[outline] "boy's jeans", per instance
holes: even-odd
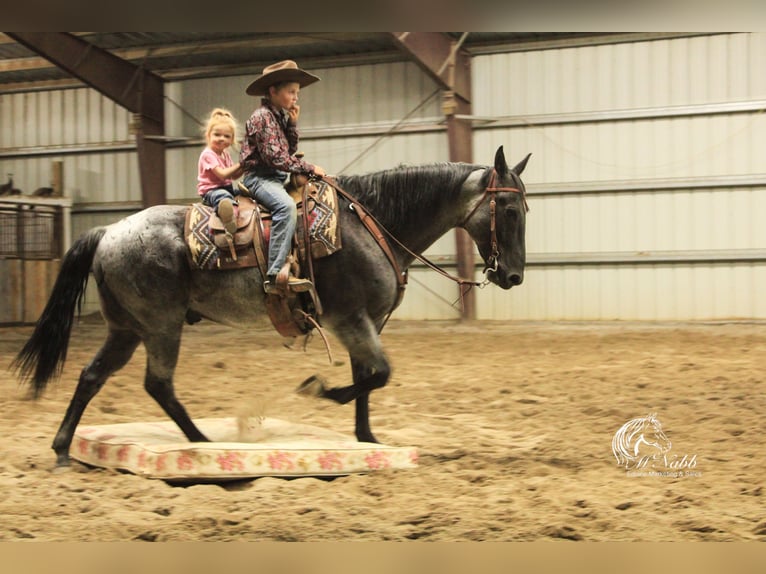
[[[289,174],[275,170],[258,176],[253,172],[247,172],[243,178],[243,183],[250,191],[253,197],[271,212],[272,220],[269,244],[269,252],[267,270],[267,276],[276,276],[289,256],[292,246],[292,240],[297,224],[297,208],[294,201],[285,190],[284,185]]]

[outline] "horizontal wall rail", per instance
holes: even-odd
[[[522,127],[655,119],[699,116],[728,115],[738,113],[760,113],[766,111],[766,100],[752,100],[748,101],[632,109],[500,117],[491,117],[457,114],[455,118],[472,120],[474,130],[481,130],[514,127]],[[347,126],[329,126],[303,129],[301,136],[302,140],[311,140],[350,137],[362,137],[447,131],[443,118],[435,117],[405,122],[385,122]],[[136,147],[132,140],[97,142],[83,144],[25,147],[0,149],[0,158],[18,158],[39,156],[135,151]],[[204,145],[204,140],[198,137],[176,136],[162,137],[168,148],[192,147]]]
[[[525,187],[529,195],[591,194],[630,192],[643,192],[678,190],[686,191],[696,189],[735,188],[766,187],[766,174],[747,174],[743,175],[710,176],[687,178],[663,178],[595,181],[585,182],[563,182],[539,184],[530,184]]]
[[[759,113],[766,110],[766,100],[750,100],[739,102],[729,102],[688,105],[594,111],[544,114],[534,114],[518,116],[495,117],[472,115],[455,115],[460,119],[471,120],[474,125],[474,129],[482,129],[512,127],[519,127],[606,122],[686,117],[691,116],[704,116],[727,115],[741,113]]]
[[[600,265],[621,265],[656,264],[733,263],[739,263],[766,262],[766,249],[733,249],[731,250],[699,250],[653,251],[598,252],[562,253],[527,253],[526,266]],[[441,267],[452,268],[456,267],[455,255],[434,255],[427,258]],[[412,263],[411,269],[427,268],[426,264],[418,263]],[[480,270],[483,266],[480,261],[476,268]]]

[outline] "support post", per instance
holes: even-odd
[[[419,32],[391,32],[396,44],[413,58],[415,62],[443,88],[442,110],[446,118],[448,139],[449,161],[473,163],[472,130],[470,120],[457,119],[456,115],[471,115],[471,60],[469,55],[460,48],[460,44],[441,33]],[[474,246],[469,234],[462,229],[456,229],[457,272],[460,277],[473,280],[475,273]],[[476,301],[474,289],[463,295],[463,307],[461,317],[464,321],[476,319]]]
[[[63,195],[64,184],[63,179],[63,160],[53,160],[51,167],[51,178],[50,185],[53,190],[52,195],[54,197],[62,197]]]
[[[448,140],[450,161],[454,161],[471,163],[473,157],[472,134],[472,127],[469,121],[456,118],[458,114],[471,115],[471,105],[453,92],[445,91],[443,102],[443,109],[447,122]],[[458,277],[473,280],[475,273],[474,241],[464,229],[457,228],[455,233]],[[472,320],[476,318],[476,299],[474,290],[470,290],[463,294],[463,303],[462,320]]]

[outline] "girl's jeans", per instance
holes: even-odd
[[[284,186],[289,174],[280,171],[272,170],[268,172],[259,172],[259,176],[254,172],[246,172],[243,178],[243,183],[250,191],[255,200],[262,204],[271,212],[272,220],[269,244],[269,252],[267,268],[267,275],[271,277],[276,276],[286,261],[292,248],[292,240],[297,224],[297,208],[294,201],[285,190]]]
[[[202,203],[215,209],[217,215],[217,208],[220,201],[226,198],[231,199],[234,205],[238,204],[235,198],[233,186],[227,186],[207,191],[202,197]]]

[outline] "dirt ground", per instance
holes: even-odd
[[[766,541],[764,498],[766,324],[399,323],[392,320],[382,337],[394,370],[388,386],[371,395],[372,429],[384,444],[418,446],[419,468],[326,479],[263,478],[220,485],[206,484],[182,487],[111,470],[87,468],[76,463],[68,473],[51,473],[55,456],[49,446],[66,408],[80,370],[99,348],[105,331],[99,317],[88,317],[75,327],[63,377],[38,401],[31,401],[7,367],[31,332],[31,327],[0,328],[0,437],[0,540],[61,541],[291,541],[405,540],[448,541],[616,540],[629,541]],[[337,385],[350,383],[348,365],[330,367],[320,337],[289,350],[274,332],[238,333],[228,328],[204,322],[186,329],[176,379],[177,391],[193,418],[232,416],[247,403],[265,405],[266,416],[353,432],[353,408],[294,394],[297,383],[317,372]],[[628,473],[613,457],[611,439],[623,423],[654,412],[671,442],[673,459],[695,463],[676,472]],[[85,412],[82,424],[104,424],[167,419],[142,388],[144,353],[141,347],[126,368],[113,376]],[[240,363],[220,360],[231,343],[240,346]],[[344,358],[337,342],[333,354]]]

